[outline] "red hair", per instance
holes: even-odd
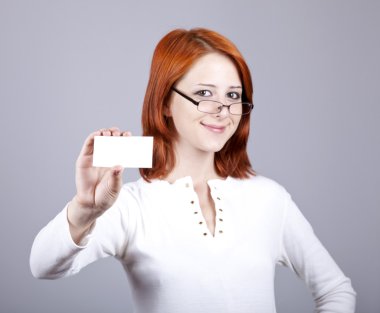
[[[140,173],[145,180],[166,177],[174,167],[176,161],[173,144],[177,134],[175,127],[170,117],[165,116],[164,112],[171,94],[171,89],[177,81],[183,77],[195,61],[207,54],[213,52],[218,52],[230,58],[236,67],[243,85],[243,100],[252,103],[253,90],[251,76],[248,67],[241,54],[232,42],[223,36],[213,31],[201,28],[188,30],[177,29],[170,32],[162,38],[155,49],[152,61],[150,75],[143,106],[142,119],[143,136],[154,136],[153,161],[153,168],[140,168]],[[249,132],[250,120],[250,114],[242,116],[237,130],[220,151],[215,153],[214,163],[217,174],[223,177],[247,178],[250,174],[254,175],[246,150]]]

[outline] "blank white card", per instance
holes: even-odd
[[[93,166],[96,167],[112,167],[118,165],[120,165],[126,168],[152,168],[153,141],[153,137],[147,136],[131,136],[125,137],[119,136],[115,137],[111,136],[95,136],[94,143]]]

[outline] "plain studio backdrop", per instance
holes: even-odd
[[[76,276],[56,281],[46,281],[33,278],[29,269],[29,253],[35,235],[74,196],[74,163],[85,137],[94,130],[115,125],[141,135],[140,115],[154,47],[163,35],[174,28],[208,27],[224,34],[236,44],[246,58],[252,72],[255,90],[249,146],[249,154],[256,171],[277,181],[287,188],[323,243],[352,282],[358,294],[357,313],[380,313],[380,307],[380,178],[379,109],[380,1],[339,1],[333,0],[299,1],[156,1],[148,4],[143,1],[36,1],[0,0],[0,44],[1,198],[0,241],[2,249],[0,260],[0,313],[131,312],[130,295],[127,279],[120,264],[110,257],[89,266]],[[289,269],[278,267],[276,279],[276,300],[278,313],[312,312],[312,298],[302,282]],[[138,179],[137,170],[127,170],[124,176],[125,181]]]

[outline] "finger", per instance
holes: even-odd
[[[121,136],[132,136],[132,133],[129,131],[125,131],[121,133]]]
[[[111,169],[112,173],[114,176],[118,176],[122,175],[122,174],[124,170],[124,168],[122,166],[118,165],[116,166],[115,166]]]
[[[101,131],[101,135],[104,136],[111,136],[111,132],[110,129],[106,128],[104,128],[99,131]]]
[[[94,131],[96,132],[91,133],[86,139],[83,145],[81,150],[80,155],[85,156],[91,155],[93,154],[94,142],[94,137],[96,136],[100,136],[102,132],[98,131]]]
[[[107,183],[109,190],[112,193],[110,194],[115,194],[119,193],[123,183],[122,180],[123,169],[124,170],[122,166],[116,166],[111,169],[110,174],[111,174],[108,180],[108,183]]]
[[[111,132],[111,136],[120,136],[121,134],[121,132],[119,128],[117,127],[112,127],[109,129]]]

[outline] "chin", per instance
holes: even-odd
[[[204,145],[202,150],[209,152],[214,152],[214,153],[218,152],[223,149],[224,145],[225,147],[225,142],[221,143],[211,143],[209,142]]]

